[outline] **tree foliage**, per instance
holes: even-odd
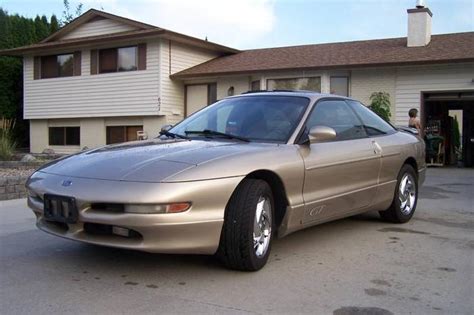
[[[371,103],[369,107],[377,114],[386,121],[389,122],[391,117],[391,111],[390,94],[386,92],[374,92],[370,97],[370,99]]]
[[[84,4],[80,3],[76,6],[74,10],[71,7],[69,0],[63,0],[64,9],[63,11],[63,15],[61,23],[62,27],[63,26],[69,23],[77,17],[81,15],[82,13],[83,5]]]
[[[16,119],[17,123],[13,131],[13,135],[20,146],[24,146],[28,145],[28,126],[27,122],[23,121],[23,88],[22,59],[18,57],[0,56],[0,119]],[[47,37],[52,32],[51,25],[46,16],[37,16],[34,18],[26,18],[17,14],[11,15],[0,7],[0,49],[8,49],[35,43]]]

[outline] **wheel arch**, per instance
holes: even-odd
[[[418,176],[418,165],[415,158],[412,157],[408,157],[404,162],[402,166],[407,164],[408,165],[412,166],[414,168],[416,176],[417,174]]]
[[[280,226],[286,213],[286,210],[289,204],[287,196],[285,187],[283,182],[279,175],[272,171],[268,170],[255,170],[248,174],[245,178],[246,179],[250,178],[255,179],[260,179],[266,181],[270,186],[272,190],[275,206],[275,212],[276,224],[277,228]]]

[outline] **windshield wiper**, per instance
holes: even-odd
[[[236,139],[245,142],[250,142],[250,140],[246,138],[230,134],[207,129],[203,129],[205,130],[197,131],[198,130],[192,131],[185,131],[186,134],[202,134],[206,136],[220,136],[225,137],[229,139]]]
[[[160,135],[164,135],[168,137],[169,138],[177,138],[186,139],[190,139],[189,137],[175,133],[174,133],[167,131],[163,130],[159,132]]]

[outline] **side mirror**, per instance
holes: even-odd
[[[309,138],[310,143],[312,143],[328,141],[332,140],[336,138],[336,132],[333,128],[325,126],[316,126],[312,128],[311,129],[308,136]]]
[[[163,125],[161,128],[161,132],[166,132],[170,130],[173,126],[169,124],[167,125]]]

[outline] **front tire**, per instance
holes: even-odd
[[[244,179],[239,185],[233,194],[228,204],[226,209],[223,228],[219,248],[217,254],[220,259],[228,268],[246,271],[255,271],[261,269],[267,262],[270,252],[274,229],[274,204],[272,191],[268,183],[262,180],[254,179]]]
[[[418,179],[415,170],[411,165],[405,164],[401,169],[398,176],[396,189],[391,206],[387,210],[378,212],[384,220],[394,223],[405,223],[409,221],[414,214],[417,205],[418,195]]]

